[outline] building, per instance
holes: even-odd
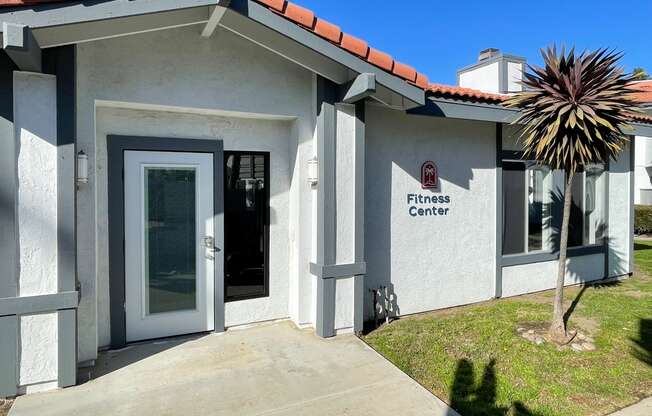
[[[635,204],[648,205],[652,205],[652,181],[651,177],[652,171],[652,137],[640,136],[636,136],[635,141],[636,141],[635,168]],[[637,82],[637,86],[640,90],[638,97],[642,104],[644,109],[648,114],[652,114],[652,81],[641,81]]]
[[[371,290],[386,287],[393,315],[399,316],[551,288],[555,285],[557,257],[554,228],[558,226],[563,174],[523,160],[509,124],[517,112],[502,105],[506,92],[514,92],[521,58],[486,50],[478,63],[459,71],[460,87],[434,84],[424,75],[295,4],[279,0],[146,0],[68,1],[0,0],[3,46],[0,62],[0,181],[3,278],[0,282],[0,397],[75,384],[77,367],[92,365],[100,348],[120,348],[130,342],[195,332],[213,331],[267,320],[288,319],[325,337],[360,329],[374,314]],[[576,184],[567,284],[627,275],[633,271],[633,145],[607,166],[587,166]],[[633,120],[634,134],[652,137],[652,118],[641,116]]]

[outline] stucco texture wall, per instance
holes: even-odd
[[[556,286],[557,269],[559,261],[549,261],[543,262],[503,267],[502,272],[502,295],[506,297],[550,289]],[[565,285],[572,285],[587,282],[604,278],[605,264],[604,254],[594,254],[590,255],[569,258],[567,261],[567,270],[565,280]]]
[[[491,298],[494,293],[496,220],[495,205],[495,124],[413,116],[375,106],[367,106],[365,221],[365,253],[367,264],[366,289],[387,286],[394,295],[398,312],[402,315],[475,302]],[[413,217],[408,213],[407,194],[450,197],[450,203],[440,205],[449,209],[448,215]],[[433,160],[439,168],[440,191],[421,190],[420,171],[423,162]],[[365,290],[365,313],[368,318],[372,312],[370,294]]]
[[[56,109],[56,78],[52,76],[25,72],[14,72],[14,119],[17,142],[17,170],[18,182],[16,211],[18,222],[16,229],[18,235],[17,248],[18,258],[18,296],[31,296],[57,293],[58,287],[57,260],[57,152]],[[56,387],[58,371],[57,312],[20,316],[19,321],[19,393],[27,393]]]
[[[135,134],[165,137],[222,138],[227,150],[271,150],[272,178],[272,266],[270,277],[272,296],[268,299],[227,304],[227,325],[289,316],[299,324],[310,322],[312,310],[312,280],[308,271],[311,238],[309,225],[311,219],[310,190],[305,180],[305,163],[312,155],[312,140],[314,131],[313,78],[310,72],[230,32],[220,29],[209,39],[201,38],[199,25],[83,44],[78,46],[78,147],[89,155],[89,182],[78,194],[78,241],[79,277],[82,284],[82,299],[79,311],[79,361],[95,358],[98,345],[108,344],[108,318],[106,236],[105,134]],[[114,107],[146,108],[155,107],[166,111],[146,112],[95,110],[108,102]],[[279,118],[290,120],[284,122],[271,120]]]

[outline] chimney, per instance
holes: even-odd
[[[502,53],[499,49],[493,48],[488,48],[481,51],[478,57],[478,61],[457,71],[458,86],[462,87],[475,89],[490,93],[511,93],[523,91],[523,87],[519,84],[526,62],[525,58]]]

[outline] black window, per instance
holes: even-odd
[[[261,152],[237,152],[225,151],[224,156],[225,179],[224,196],[225,278],[225,301],[240,300],[268,296],[269,292],[268,284],[269,234],[269,154]]]

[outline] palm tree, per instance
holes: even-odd
[[[623,54],[605,49],[577,54],[572,48],[567,55],[564,49],[558,54],[555,46],[541,51],[544,67],[529,65],[521,81],[526,90],[509,98],[506,105],[520,109],[520,116],[512,123],[520,127],[520,138],[524,148],[525,158],[535,160],[552,168],[564,170],[566,175],[565,183],[562,224],[559,241],[559,262],[552,322],[548,332],[551,340],[560,343],[568,342],[563,307],[563,292],[566,269],[567,252],[572,193],[571,188],[574,174],[587,164],[604,163],[617,157],[629,138],[621,130],[631,129],[628,124],[631,114],[640,111],[631,97],[633,76],[625,73],[617,64]]]

